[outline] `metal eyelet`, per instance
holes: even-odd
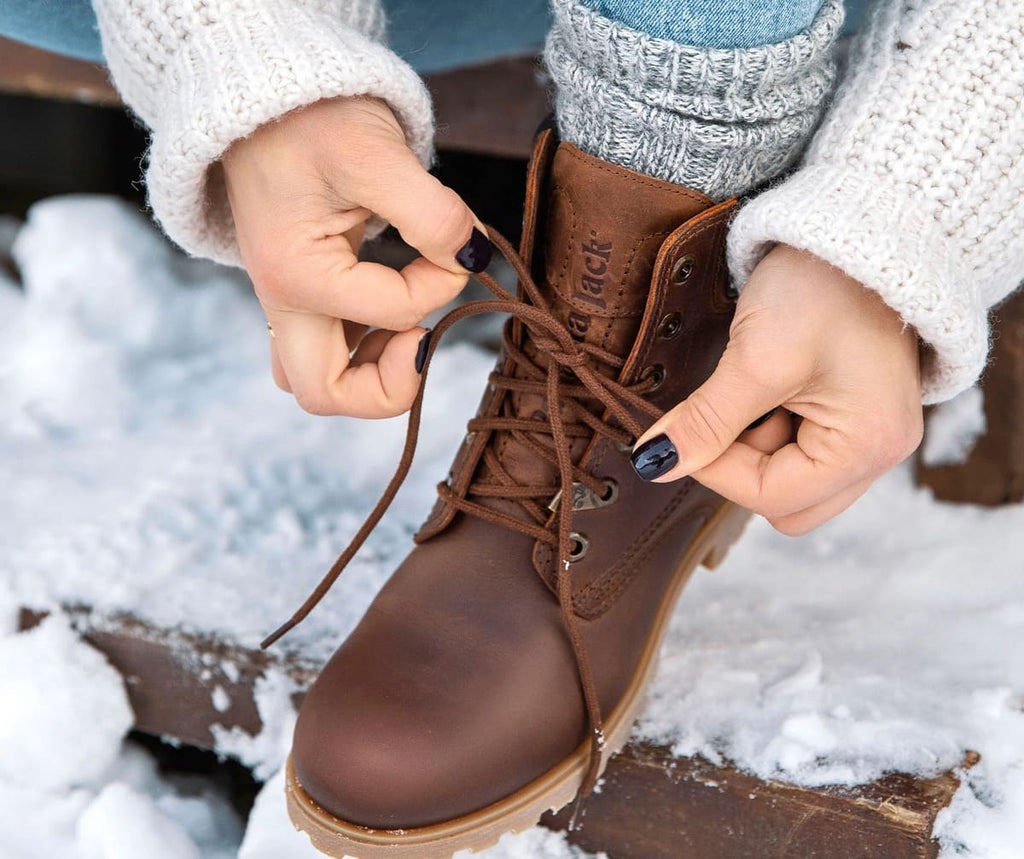
[[[628,454],[632,452],[636,440],[634,439],[628,442],[616,442],[615,447],[619,452]]]
[[[672,269],[670,277],[672,284],[677,285],[683,284],[691,275],[695,266],[695,259],[693,255],[687,254],[677,260]]]
[[[658,332],[658,336],[664,340],[669,340],[677,336],[681,330],[682,326],[681,315],[677,312],[672,312],[663,317],[659,325]]]
[[[572,509],[577,512],[598,509],[608,506],[616,501],[618,497],[618,485],[612,478],[604,479],[604,492],[599,495],[583,483],[573,483],[571,497]],[[561,488],[552,499],[547,508],[552,512],[557,512],[561,504],[563,494]]]
[[[590,540],[584,535],[577,532],[572,532],[569,537],[573,544],[568,557],[569,563],[574,563],[584,559],[590,548]]]
[[[667,376],[667,372],[664,366],[660,364],[656,364],[644,369],[640,376],[640,381],[644,381],[650,378],[653,382],[648,392],[652,392],[661,387]]]

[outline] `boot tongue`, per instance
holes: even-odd
[[[541,194],[535,272],[540,290],[553,312],[577,341],[592,344],[626,359],[635,343],[646,305],[654,263],[662,243],[674,229],[712,205],[712,201],[699,193],[616,166],[589,155],[564,142],[557,149]],[[519,484],[557,484],[557,470],[520,442],[506,437],[498,448],[503,467]],[[511,412],[519,417],[544,418],[550,406],[542,395],[517,393],[511,396]],[[513,502],[482,498],[481,502],[521,517],[526,515]],[[577,462],[587,445],[587,439],[576,439],[569,454]],[[617,378],[619,370],[595,360],[594,369]],[[522,348],[533,358],[538,359],[536,344],[528,337]],[[491,476],[486,464],[480,473],[485,480]]]
[[[543,290],[555,313],[576,340],[592,344],[624,357],[629,354],[637,335],[649,292],[651,276],[658,250],[671,231],[712,204],[711,200],[697,192],[612,165],[563,142],[555,153],[547,187],[548,208],[542,223]]]

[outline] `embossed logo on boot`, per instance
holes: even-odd
[[[603,288],[613,248],[613,242],[599,242],[596,231],[591,230],[590,241],[582,244],[583,266],[579,279],[574,285],[572,294],[573,298],[591,305],[602,311],[606,309],[606,303],[602,296]],[[568,315],[567,326],[572,336],[579,340],[583,340],[591,324],[591,316],[575,309]]]

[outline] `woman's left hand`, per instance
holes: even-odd
[[[657,421],[639,440],[632,457],[639,476],[663,483],[689,475],[719,494],[764,516],[778,530],[791,536],[806,533],[849,507],[876,479],[915,451],[924,431],[917,336],[878,295],[819,258],[787,246],[777,246],[759,263],[740,296],[726,351],[713,375],[692,395]],[[778,406],[765,424],[747,432],[748,425]]]

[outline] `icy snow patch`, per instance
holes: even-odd
[[[0,793],[0,855],[7,859],[116,859],[145,856],[155,859],[234,859],[241,836],[241,824],[227,800],[204,781],[160,775],[150,754],[123,739],[133,721],[121,679],[99,653],[77,638],[65,617],[52,615],[29,632],[0,631]]]
[[[255,776],[259,779],[265,781],[282,766],[288,753],[295,722],[295,713],[291,697],[297,690],[294,681],[281,670],[272,668],[255,681],[254,696],[262,726],[261,732],[255,737],[236,726],[229,730],[219,725],[212,726],[216,751],[221,755],[231,755],[253,769]]]
[[[986,417],[984,409],[984,393],[976,384],[952,399],[933,408],[927,418],[925,439],[921,454],[923,463],[929,466],[941,466],[961,464],[966,462],[978,439],[986,431]]]
[[[216,710],[221,713],[227,712],[231,706],[231,701],[230,697],[224,688],[220,684],[216,685],[211,694],[211,702]]]
[[[181,825],[162,814],[151,797],[142,794],[122,783],[112,783],[105,788],[77,821],[78,845],[84,859],[184,859],[200,859],[199,848]]]
[[[121,742],[134,720],[121,677],[99,652],[82,643],[63,616],[50,616],[32,630],[0,639],[0,687],[3,691],[0,713],[0,780],[42,790],[56,791],[95,783],[112,764],[120,751]],[[30,742],[35,737],[45,738],[45,742]]]
[[[488,859],[584,859],[589,856],[595,859],[608,859],[605,853],[591,854],[567,843],[563,834],[550,831],[541,827],[536,827],[519,834],[506,834],[490,849],[475,854],[467,850],[456,853],[453,859],[472,859],[476,856],[482,856]]]
[[[322,855],[312,847],[307,836],[297,831],[288,818],[285,802],[285,774],[283,768],[266,782],[256,799],[242,845],[239,850],[238,859],[323,859]]]

